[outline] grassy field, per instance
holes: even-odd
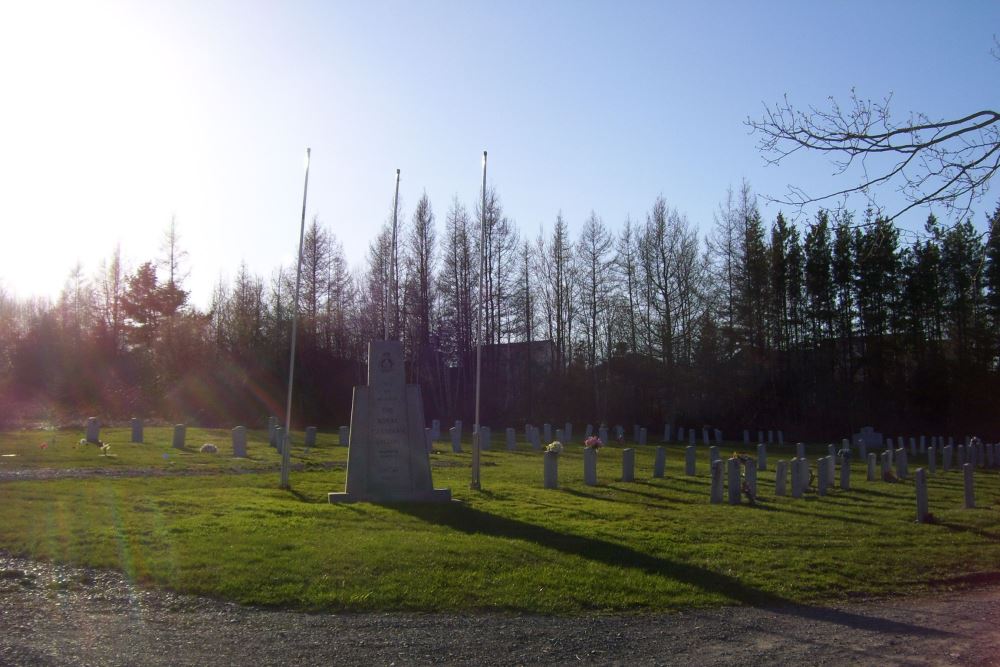
[[[345,470],[330,465],[347,459],[335,435],[320,435],[318,446],[306,455],[296,446],[293,461],[307,466],[292,476],[293,491],[278,490],[277,456],[260,432],[249,434],[249,460],[231,459],[228,432],[188,429],[189,450],[170,449],[171,429],[147,429],[147,445],[128,444],[126,431],[102,431],[114,457],[101,457],[95,446],[75,447],[80,431],[0,433],[0,462],[0,471],[33,468],[144,468],[215,473],[249,469],[251,473],[10,481],[0,483],[0,549],[30,557],[123,570],[134,582],[250,603],[320,610],[510,610],[549,613],[663,610],[723,604],[813,603],[866,595],[905,594],[968,584],[1000,571],[1000,477],[996,470],[976,472],[977,510],[963,510],[961,474],[939,472],[929,480],[930,508],[937,522],[916,524],[913,482],[866,482],[863,464],[854,463],[851,491],[797,499],[773,497],[774,462],[792,457],[792,445],[769,447],[769,470],[759,474],[760,505],[710,505],[706,447],[699,447],[698,476],[683,476],[683,446],[669,446],[666,479],[650,479],[655,446],[638,449],[636,483],[620,483],[621,449],[609,446],[599,453],[599,487],[582,485],[582,447],[570,445],[560,459],[560,491],[542,489],[542,456],[523,447],[517,452],[498,451],[501,437],[483,457],[483,492],[468,490],[470,455],[435,451],[432,458],[435,487],[450,487],[456,500],[448,505],[327,504],[327,492],[344,490]],[[219,455],[196,453],[202,441],[220,445]],[[825,447],[812,446],[809,458],[825,453]]]

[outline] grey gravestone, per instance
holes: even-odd
[[[710,463],[721,459],[719,451],[719,447],[714,445],[709,448],[709,457]]]
[[[508,451],[513,451],[516,449],[515,432],[515,428],[506,428],[505,432],[506,440],[506,447]]]
[[[665,473],[666,451],[667,450],[661,446],[656,448],[656,451],[654,463],[653,478],[663,478]]]
[[[441,424],[439,419],[433,419],[431,428],[434,440],[441,440]]]
[[[276,426],[274,430],[275,447],[278,452],[283,452],[282,448],[285,441],[284,430],[282,426]]]
[[[800,463],[803,459],[796,458],[791,461],[791,485],[792,489],[791,493],[792,497],[797,499],[802,497],[803,489],[802,491],[803,483],[801,479],[802,469]]]
[[[805,458],[805,444],[801,442],[796,443],[796,458],[801,459]]]
[[[824,457],[817,460],[817,495],[825,497],[827,488],[829,484],[829,472],[828,457]]]
[[[143,421],[138,418],[132,418],[130,422],[131,428],[131,443],[143,443],[144,439],[144,432]]]
[[[449,429],[451,441],[452,451],[454,453],[462,453],[461,438],[460,432],[457,427],[453,427]]]
[[[543,438],[546,443],[550,443],[552,440],[552,431],[550,423],[543,423]]]
[[[884,481],[886,479],[888,474],[891,470],[890,451],[886,450],[881,453],[881,477]]]
[[[481,426],[480,443],[480,447],[481,451],[489,451],[491,448],[491,431],[490,427],[486,426]]]
[[[694,476],[696,473],[696,452],[695,447],[688,445],[685,450],[685,474],[688,476]]]
[[[450,489],[433,489],[429,457],[422,432],[425,421],[419,386],[405,384],[402,342],[394,341],[372,341],[368,350],[368,385],[354,386],[346,488],[344,493],[329,493],[329,502],[371,501],[376,502],[445,502],[451,499]]]
[[[546,451],[543,456],[543,478],[544,488],[549,489],[558,489],[558,464],[559,456],[556,452]]]
[[[928,499],[926,473],[923,468],[917,468],[915,475],[915,484],[916,496],[917,514],[916,521],[921,523],[927,521],[928,511]]]
[[[186,431],[186,426],[183,424],[177,424],[174,428],[172,446],[174,448],[182,449],[185,445]]]
[[[711,464],[711,481],[710,500],[712,504],[718,504],[723,502],[723,461],[716,461]]]
[[[787,461],[781,460],[776,463],[775,494],[777,496],[785,496],[787,492]]]
[[[919,439],[919,451],[921,454],[926,452],[926,437],[922,434]]]
[[[932,445],[927,450],[928,465],[930,474],[936,474],[936,464],[937,448]]]
[[[639,439],[638,444],[644,447],[647,443],[647,430],[645,427],[641,427],[639,433]]]
[[[583,453],[584,475],[584,484],[590,486],[596,486],[597,482],[597,450],[586,446]]]
[[[906,451],[902,449],[897,450],[896,473],[898,479],[906,479],[908,476],[908,459]]]
[[[740,462],[735,458],[728,459],[727,476],[728,499],[730,504],[740,504],[741,496],[741,477]]]
[[[86,423],[85,438],[88,443],[95,444],[100,441],[99,427],[99,423],[96,417],[89,417]]]
[[[964,494],[965,506],[967,509],[971,509],[975,508],[973,466],[969,464],[964,464],[962,467],[964,475]]]
[[[306,428],[305,435],[304,446],[307,448],[314,447],[316,443],[317,428],[314,426],[310,426]]]
[[[767,471],[767,451],[765,443],[758,443],[757,448],[757,461],[758,469],[762,471]]]
[[[349,442],[349,426],[340,426],[338,429],[339,445],[344,446],[348,446]]]
[[[851,471],[850,458],[849,452],[846,457],[841,461],[840,476],[840,488],[845,491],[850,490],[850,475]]]
[[[242,458],[246,456],[247,439],[246,438],[246,430],[244,426],[237,426],[231,430],[233,456]]]
[[[872,453],[867,455],[867,481],[877,481],[876,468],[876,454]]]
[[[635,465],[635,450],[632,448],[627,448],[622,451],[622,482],[635,482],[635,477],[634,473]]]
[[[755,500],[757,496],[757,467],[754,460],[748,458],[745,464],[746,478],[746,482],[751,498]]]
[[[873,427],[867,426],[860,429],[858,433],[854,435],[853,439],[856,443],[860,439],[867,447],[875,447],[882,446],[884,443],[883,435],[875,431]]]

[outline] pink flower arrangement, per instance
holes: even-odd
[[[597,450],[601,448],[604,444],[599,437],[595,436],[591,436],[584,441],[585,448]]]

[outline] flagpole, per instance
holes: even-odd
[[[290,457],[290,427],[296,347],[297,331],[297,319],[301,274],[301,263],[304,235],[304,225],[308,187],[308,182],[311,152],[311,148],[307,148],[306,157],[304,187],[300,226],[300,234],[297,261],[296,277],[292,315],[292,322],[291,345],[288,386],[287,394],[285,427],[283,437],[285,441],[281,443],[282,453],[280,483],[280,487],[284,489],[291,489],[289,481]]]
[[[486,195],[487,151],[484,150],[482,162],[482,194],[480,232],[480,264],[477,338],[475,404],[474,426],[475,430],[473,442],[471,490],[481,490],[480,469],[480,453],[481,449],[480,436],[483,430],[480,420],[481,376],[481,368],[483,325],[485,249]]]
[[[397,242],[397,229],[398,195],[400,179],[400,169],[396,169],[396,174],[391,242],[391,251],[389,261],[389,276],[387,288],[387,293],[391,287],[391,299],[388,295],[386,301],[387,303],[385,321],[385,340],[389,341],[389,311],[390,305],[392,306],[393,318],[395,319],[397,311],[397,305],[396,300],[398,292]]]

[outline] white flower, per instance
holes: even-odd
[[[557,441],[553,441],[553,442],[547,445],[545,449],[546,452],[552,452],[556,454],[560,454],[563,450],[563,446],[561,442]]]

